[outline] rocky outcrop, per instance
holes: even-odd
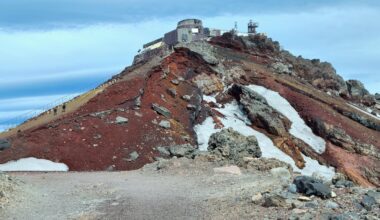
[[[293,171],[292,166],[289,164],[274,158],[256,158],[246,157],[248,158],[243,158],[243,160],[245,163],[244,168],[245,166],[248,170],[252,169],[262,171],[268,171],[274,169],[274,168],[285,167],[290,171]]]
[[[375,97],[370,94],[365,88],[362,82],[361,82],[357,80],[350,80],[346,81],[348,89],[350,95],[353,100],[363,104],[367,106],[372,106],[376,104],[376,100]]]
[[[224,86],[220,78],[213,74],[214,75],[208,75],[204,73],[202,73],[193,78],[192,82],[193,81],[196,84],[198,88],[200,88],[203,93],[204,94],[209,95],[218,92],[223,91],[224,87]]]
[[[348,89],[346,83],[343,78],[336,73],[336,71],[330,63],[326,62],[321,62],[317,59],[313,59],[311,60],[300,57],[296,57],[286,51],[282,51],[281,56],[284,61],[283,62],[293,67],[293,73],[297,76],[305,80],[315,87],[322,90],[326,92],[331,92],[334,94],[344,97],[348,97],[349,95]]]
[[[243,86],[234,84],[229,91],[230,94],[237,98],[245,111],[246,111],[251,122],[257,126],[266,129],[270,133],[277,136],[287,136],[291,124],[289,120],[284,116],[269,105],[264,97],[253,91]]]
[[[244,163],[243,158],[246,157],[254,157],[256,158],[261,157],[262,153],[257,141],[256,137],[252,136],[247,137],[239,133],[231,128],[229,128],[213,134],[210,138],[208,145],[208,149],[211,153],[215,155],[222,160],[228,160],[240,165]]]
[[[290,64],[286,64],[279,62],[275,62],[270,65],[270,67],[273,71],[277,73],[282,74],[292,75],[293,73],[291,69],[294,67]]]
[[[364,95],[368,95],[369,94],[368,90],[366,90],[362,82],[361,82],[357,80],[347,80],[346,83],[348,87],[349,94],[354,98],[359,98],[359,99],[363,97]]]
[[[315,120],[312,122],[316,132],[321,136],[330,141],[337,146],[338,146],[350,152],[354,152],[363,155],[367,155],[375,157],[379,159],[380,159],[380,151],[374,146],[370,144],[361,143],[360,141],[354,140],[342,129],[338,127],[335,127],[320,120]]]
[[[4,139],[0,139],[0,151],[7,149],[11,147],[11,144],[9,140]]]
[[[216,65],[219,63],[219,59],[217,59],[215,54],[215,50],[213,46],[205,42],[201,41],[202,42],[196,41],[192,41],[194,42],[186,43],[181,43],[175,46],[177,48],[183,48],[181,47],[187,48],[192,51],[201,55],[205,62],[206,62],[211,65]]]

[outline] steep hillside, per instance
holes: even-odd
[[[300,172],[317,170],[319,166],[330,171],[332,166],[338,171],[344,173],[355,182],[367,186],[380,186],[380,132],[379,101],[369,94],[358,81],[345,82],[328,63],[291,56],[289,52],[280,50],[279,44],[260,34],[241,38],[228,33],[207,41],[176,45],[173,51],[164,51],[159,55],[135,64],[113,78],[113,83],[103,89],[93,97],[75,110],[45,123],[30,127],[15,134],[2,135],[11,146],[0,153],[0,163],[27,157],[43,158],[67,164],[70,170],[130,170],[139,168],[159,157],[171,156],[165,154],[162,147],[179,147],[184,144],[189,144],[194,148],[205,145],[207,150],[208,139],[213,132],[223,127],[231,127],[243,134],[249,130],[266,139],[258,138],[260,147],[266,157],[271,157],[271,151],[265,151],[273,145],[279,156],[292,158],[292,167]],[[322,164],[312,166],[317,161]]]

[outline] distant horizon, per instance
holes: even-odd
[[[144,44],[160,37],[165,33],[175,28],[178,21],[188,18],[198,18],[203,20],[204,26],[229,30],[237,21],[239,30],[245,32],[249,19],[259,22],[258,31],[266,34],[274,40],[279,41],[283,48],[296,56],[300,55],[308,59],[317,59],[331,63],[337,71],[345,80],[352,79],[360,80],[372,94],[380,93],[380,74],[378,68],[380,56],[380,3],[375,1],[311,1],[303,2],[292,0],[285,3],[272,0],[264,3],[259,1],[213,1],[204,2],[197,0],[188,5],[180,4],[175,1],[157,2],[151,0],[139,1],[130,0],[123,2],[111,0],[104,4],[85,0],[73,0],[59,1],[38,0],[31,2],[24,0],[5,0],[0,3],[0,41],[2,45],[0,52],[0,130],[9,124],[19,123],[20,120],[10,120],[20,113],[43,110],[49,104],[63,96],[70,96],[88,91],[118,73],[131,64],[134,56]]]

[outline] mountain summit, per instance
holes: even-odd
[[[133,170],[159,159],[171,157],[197,157],[208,153],[210,161],[225,158],[238,165],[250,156],[255,157],[274,158],[287,163],[296,171],[308,175],[317,175],[330,179],[338,172],[345,174],[349,179],[363,186],[380,186],[380,97],[371,95],[358,80],[344,81],[330,64],[316,59],[311,60],[293,56],[290,52],[282,50],[279,43],[256,31],[257,23],[249,22],[249,33],[239,33],[236,29],[225,31],[203,27],[202,20],[188,19],[179,22],[177,28],[158,39],[144,45],[144,49],[137,55],[132,65],[100,86],[66,103],[40,115],[7,132],[0,134],[0,163],[31,157],[49,160],[66,164],[72,171],[109,170]]]

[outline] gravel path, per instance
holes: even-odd
[[[212,167],[205,168],[200,172],[198,168],[195,174],[187,167],[160,173],[149,170],[143,170],[128,172],[95,172],[43,173],[13,173],[12,175],[22,182],[20,189],[15,195],[15,199],[0,212],[0,219],[26,219],[30,220],[51,219],[211,219],[224,219],[227,210],[221,211],[220,209],[230,202],[236,203],[236,198],[241,197],[242,190],[249,190],[250,194],[274,183],[269,180],[266,181],[265,177],[252,174],[244,174],[240,176],[228,174],[213,174]]]

